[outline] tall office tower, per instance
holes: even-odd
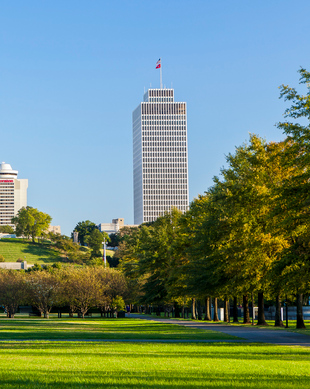
[[[11,219],[16,215],[20,208],[27,206],[27,197],[28,179],[17,179],[18,171],[12,169],[10,165],[3,162],[0,165],[0,225],[11,225],[12,227]]]
[[[189,205],[188,182],[187,133],[186,102],[174,102],[174,89],[149,89],[144,95],[144,99],[133,112],[133,159],[134,181],[134,223],[139,224],[156,220],[156,218],[175,207],[183,212],[187,210]]]

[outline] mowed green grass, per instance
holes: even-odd
[[[56,262],[60,262],[64,261],[64,258],[59,251],[53,249],[52,245],[48,243],[41,244],[39,243],[34,243],[20,239],[0,239],[0,255],[4,256],[6,262],[16,262],[19,258],[25,261],[29,264],[52,264]],[[115,253],[113,250],[107,250],[106,254],[113,257]]]
[[[39,264],[51,264],[57,262],[63,261],[63,259],[58,251],[51,248],[49,244],[41,244],[29,242],[24,242],[21,240],[12,240],[8,239],[6,240],[2,239],[0,242],[0,255],[4,256],[6,262],[16,262],[20,258],[30,264],[38,263]]]
[[[88,318],[82,319],[72,318],[53,319],[35,318],[25,318],[9,319],[3,316],[0,320],[0,340],[46,340],[61,339],[65,340],[118,339],[172,339],[176,340],[189,339],[193,340],[212,339],[222,340],[231,339],[237,339],[236,337],[210,330],[194,329],[177,325],[168,324],[137,319],[100,319]]]
[[[22,388],[93,388],[156,388],[160,389],[177,388],[253,388],[258,389],[309,388],[310,352],[308,348],[275,346],[258,344],[184,344],[146,343],[70,342],[2,342],[0,350],[0,375],[1,389]]]

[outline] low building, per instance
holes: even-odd
[[[0,269],[7,269],[16,270],[20,270],[24,269],[25,270],[30,269],[28,268],[35,266],[32,264],[27,264],[27,261],[24,261],[20,262],[0,262]]]
[[[55,234],[61,234],[61,227],[59,226],[51,226],[51,224],[48,228],[47,232],[51,232]]]
[[[112,219],[112,223],[100,223],[98,226],[100,232],[106,232],[108,235],[117,233],[121,229],[124,227],[137,227],[137,225],[126,225],[124,224],[124,220],[123,218],[119,218],[117,219]]]

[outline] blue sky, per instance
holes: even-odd
[[[180,0],[160,1],[68,1],[28,1],[0,2],[0,160],[11,164],[13,169],[19,170],[19,178],[29,178],[28,204],[50,214],[55,225],[61,225],[63,233],[69,235],[78,222],[88,219],[96,223],[110,222],[112,218],[124,217],[126,225],[133,223],[132,142],[132,112],[142,99],[144,88],[159,87],[159,71],[155,69],[155,63],[161,56],[163,69],[163,84],[174,88],[176,101],[187,101],[188,109],[189,182],[191,200],[211,186],[213,176],[218,175],[225,162],[225,156],[247,140],[249,132],[258,134],[268,141],[279,141],[284,137],[274,124],[282,119],[287,104],[279,98],[278,86],[283,83],[298,86],[298,69],[302,66],[310,70],[309,28],[310,1],[184,1]]]

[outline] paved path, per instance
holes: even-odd
[[[184,320],[178,320],[158,318],[145,315],[137,315],[135,314],[130,316],[148,320],[158,321],[163,323],[178,324],[186,327],[203,329],[217,331],[242,338],[242,342],[259,342],[283,345],[292,345],[310,347],[310,336],[286,331],[285,329],[277,330],[272,328],[231,325],[224,325],[206,322],[196,322]],[[218,342],[226,342],[226,340],[218,340]]]

